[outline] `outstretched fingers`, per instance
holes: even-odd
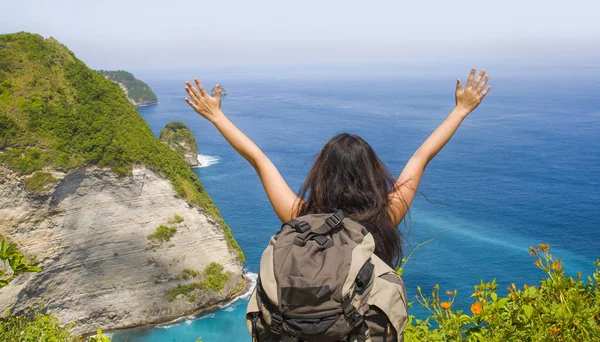
[[[485,87],[489,79],[489,75],[485,75],[485,76],[482,81],[481,81],[477,87],[477,92],[480,93]]]
[[[482,99],[488,94],[491,89],[491,86],[488,86],[480,95],[481,99]]]
[[[197,108],[197,107],[194,102],[192,102],[189,98],[185,98],[186,104],[187,102],[189,106],[190,105],[195,111]]]
[[[474,82],[473,81],[472,87],[477,88],[480,82],[485,74],[485,70],[481,70]]]
[[[185,89],[188,94],[196,104],[197,103],[199,102],[199,94],[195,93],[194,90],[195,90],[191,83],[187,82],[186,85]]]
[[[198,103],[201,100],[202,96],[201,94],[191,82],[187,81],[186,82],[186,91],[193,93],[190,95],[192,96],[194,101]]]
[[[466,87],[472,87],[473,83],[474,76],[476,72],[476,70],[477,69],[473,68],[470,73],[466,84]]]
[[[200,92],[201,96],[206,96],[207,94],[203,86],[200,81],[196,78],[194,80]]]

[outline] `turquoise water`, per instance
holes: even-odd
[[[536,270],[528,253],[528,246],[540,243],[551,243],[554,255],[564,257],[567,272],[592,273],[594,260],[600,256],[600,141],[600,86],[589,79],[561,78],[540,74],[535,79],[493,78],[493,90],[482,105],[466,120],[450,143],[429,165],[420,188],[425,196],[418,196],[412,208],[410,225],[400,227],[407,239],[406,252],[420,242],[440,234],[435,241],[416,251],[403,274],[411,299],[418,285],[427,290],[439,283],[442,290],[458,289],[459,294],[457,306],[467,308],[473,285],[482,280],[498,279],[501,290],[514,281],[518,285],[537,282],[544,274]],[[345,131],[361,135],[370,143],[396,176],[413,152],[453,107],[453,79],[429,79],[343,80],[278,79],[258,81],[219,80],[230,94],[223,100],[224,110],[235,124],[254,140],[273,161],[293,189],[298,189],[320,147],[333,135]],[[163,73],[137,74],[154,89],[161,104],[138,109],[156,134],[171,120],[184,121],[195,133],[201,155],[217,158],[211,166],[194,169],[218,206],[246,255],[248,272],[257,273],[260,255],[269,238],[280,225],[253,170],[227,143],[210,124],[191,111],[185,103],[182,79]],[[205,341],[250,341],[243,319],[246,300],[242,299],[205,316],[158,328],[115,333],[115,341],[195,341],[199,336]],[[411,312],[422,316],[423,310],[415,309]]]

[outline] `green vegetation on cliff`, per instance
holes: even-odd
[[[187,153],[191,154],[195,159],[198,154],[198,147],[194,136],[190,129],[182,122],[174,121],[167,124],[163,130],[161,130],[159,138],[170,146],[184,159]]]
[[[10,167],[23,174],[30,174],[45,167],[71,169],[88,164],[111,168],[120,175],[129,174],[134,165],[144,165],[154,168],[171,181],[177,193],[188,201],[201,207],[221,225],[229,245],[243,261],[243,254],[212,200],[202,186],[201,182],[181,157],[168,146],[155,137],[148,125],[129,102],[117,84],[107,79],[100,73],[90,69],[62,44],[52,38],[46,39],[39,35],[21,32],[14,34],[0,35],[0,164]]]
[[[127,97],[137,105],[141,105],[157,103],[158,101],[156,96],[148,85],[142,81],[135,78],[134,75],[126,71],[122,70],[115,71],[99,70],[99,72],[112,81],[122,84],[127,90]]]
[[[232,275],[230,272],[223,272],[224,267],[218,263],[212,262],[205,269],[201,274],[191,270],[185,270],[180,277],[184,279],[193,278],[200,276],[205,277],[201,282],[197,282],[186,284],[179,284],[175,287],[167,291],[167,297],[169,301],[173,301],[180,295],[186,296],[189,301],[195,301],[195,295],[190,293],[196,290],[205,291],[210,290],[216,292],[221,292]]]
[[[175,227],[169,227],[165,225],[161,225],[159,226],[158,226],[153,234],[148,235],[148,239],[159,243],[161,242],[165,242],[169,241],[171,237],[173,237],[177,230]]]

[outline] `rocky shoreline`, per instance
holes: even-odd
[[[109,334],[116,333],[141,331],[148,330],[153,328],[169,326],[179,324],[182,322],[192,319],[197,319],[223,308],[233,303],[250,295],[256,284],[256,280],[247,276],[247,272],[244,272],[242,276],[245,281],[245,285],[239,292],[235,293],[229,298],[225,299],[222,301],[198,310],[188,315],[183,315],[174,319],[161,322],[137,326],[115,329],[105,332]],[[96,333],[90,333],[83,336],[88,337],[93,335]]]
[[[0,301],[17,314],[42,300],[47,311],[57,315],[62,322],[74,322],[73,334],[94,333],[98,327],[108,331],[163,323],[192,314],[196,315],[236,297],[246,289],[247,283],[238,254],[229,248],[222,229],[214,219],[176,194],[171,183],[155,171],[145,167],[134,168],[132,176],[119,177],[109,170],[95,167],[84,167],[66,174],[54,170],[56,184],[39,193],[29,192],[23,184],[23,178],[0,166],[0,233],[18,244],[27,258],[35,258],[43,272],[19,276],[10,286],[0,290]],[[166,294],[181,285],[188,285],[202,280],[202,272],[211,263],[219,263],[229,275],[221,291],[196,290],[170,300]],[[176,231],[168,241],[157,244],[148,239],[160,225],[172,226]],[[189,278],[181,276],[190,269],[200,275]]]

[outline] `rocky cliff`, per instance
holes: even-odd
[[[231,298],[243,289],[242,266],[235,253],[229,249],[221,228],[216,221],[177,195],[170,182],[149,168],[135,168],[131,177],[118,177],[110,170],[93,167],[83,167],[68,174],[53,172],[58,183],[49,190],[42,193],[30,193],[22,183],[22,178],[4,167],[1,171],[0,198],[0,233],[19,243],[25,254],[36,257],[36,262],[44,270],[40,273],[18,277],[10,286],[0,291],[0,303],[20,311],[40,300],[64,322],[76,322],[74,333],[92,332],[98,327],[114,329],[168,321]],[[203,280],[202,272],[213,261],[223,266],[227,279],[222,291],[198,288],[169,302],[169,294],[180,284],[193,284]],[[176,228],[176,232],[166,241],[159,241],[149,238],[160,225]]]
[[[174,121],[167,124],[164,129],[160,133],[160,140],[168,144],[173,149],[191,166],[199,166],[198,155],[198,150],[197,143],[193,134],[189,128],[182,122]]]
[[[156,137],[116,84],[89,68],[64,46],[52,38],[22,32],[15,34],[0,35],[0,234],[17,243],[28,259],[43,268],[41,273],[21,275],[8,286],[0,289],[0,316],[6,307],[18,313],[40,300],[65,323],[75,321],[74,333],[89,333],[98,328],[113,329],[163,322],[201,310],[238,294],[246,286],[242,271],[243,255],[217,208],[197,177],[179,155]]]

